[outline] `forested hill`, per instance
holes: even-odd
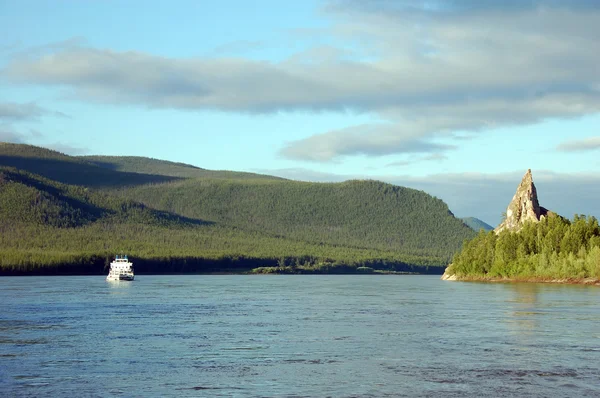
[[[342,183],[307,183],[248,173],[211,171],[188,165],[145,158],[72,157],[52,151],[25,145],[0,144],[0,263],[4,273],[26,272],[59,264],[77,273],[103,272],[99,266],[116,253],[127,253],[148,272],[227,270],[263,265],[275,267],[267,270],[291,272],[351,272],[359,268],[399,271],[440,272],[464,240],[476,234],[452,215],[445,203],[423,192],[374,181],[349,181]]]
[[[462,245],[463,240],[474,236],[473,231],[452,215],[445,203],[423,192],[376,181],[349,181],[341,183],[314,183],[291,181],[255,181],[187,180],[179,182],[150,186],[142,186],[120,191],[123,196],[143,203],[151,207],[193,218],[199,218],[252,231],[267,231],[272,234],[298,240],[315,243],[327,242],[337,245],[400,251],[411,255],[445,257]]]
[[[80,156],[78,158],[89,162],[100,167],[121,172],[130,172],[151,175],[167,176],[185,178],[206,178],[229,179],[257,179],[282,180],[282,178],[266,175],[242,172],[203,169],[198,167],[183,163],[166,161],[152,158],[133,156]]]
[[[174,181],[176,177],[148,173],[144,174],[120,171],[102,167],[78,157],[68,156],[56,151],[29,145],[5,143],[0,143],[0,166],[8,166],[33,173],[61,183],[98,188],[133,185]]]
[[[0,166],[0,226],[5,227],[4,231],[7,235],[16,225],[26,225],[45,226],[62,228],[77,227],[83,227],[99,221],[114,223],[140,223],[151,225],[176,227],[188,224],[196,225],[204,222],[198,219],[189,219],[169,213],[149,208],[142,204],[97,191],[92,191],[84,187],[63,184],[20,170]]]

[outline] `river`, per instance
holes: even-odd
[[[153,276],[139,275],[134,282],[107,283],[102,276],[58,277],[2,277],[0,285],[0,396],[144,396],[308,397],[489,396],[600,396],[600,288],[592,286],[536,284],[507,284],[444,282],[435,276],[361,275],[266,275],[185,275]]]

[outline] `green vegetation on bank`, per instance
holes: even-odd
[[[105,273],[106,266],[115,253],[128,253],[135,264],[137,272],[143,273],[247,271],[259,267],[291,267],[305,273],[355,272],[358,267],[367,266],[381,270],[428,273],[440,273],[444,270],[438,264],[428,264],[421,258],[410,259],[397,253],[326,245],[313,245],[210,225],[170,228],[134,223],[99,222],[82,228],[62,228],[16,224],[1,227],[0,246],[0,265],[2,274],[41,274],[64,273],[91,274]]]
[[[456,275],[460,279],[493,279],[497,278],[551,280],[564,279],[573,279],[582,280],[587,278],[600,279],[600,229],[596,218],[576,215],[572,221],[557,216],[545,217],[539,223],[527,222],[519,232],[505,231],[498,233],[481,231],[477,237],[465,243],[462,250],[455,255],[447,273]]]
[[[0,152],[0,272],[4,274],[40,273],[103,273],[108,260],[118,253],[125,253],[135,260],[137,272],[198,272],[239,271],[262,267],[264,272],[280,269],[286,272],[366,272],[369,268],[375,271],[440,273],[463,240],[476,234],[452,215],[445,203],[423,192],[374,181],[353,181],[325,184],[300,182],[248,173],[214,172],[183,164],[136,157],[114,158],[75,158],[52,151],[25,145],[1,144]]]

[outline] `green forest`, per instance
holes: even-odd
[[[461,279],[498,279],[503,278],[521,280],[569,280],[600,279],[600,231],[598,221],[595,217],[576,215],[571,221],[559,216],[544,217],[540,222],[526,222],[522,229],[516,232],[506,230],[499,233],[482,231],[473,239],[465,243],[461,251],[455,255],[448,271]]]
[[[246,231],[266,231],[280,237],[316,244],[326,243],[343,246],[401,252],[411,256],[435,257],[446,262],[464,239],[474,236],[473,231],[465,227],[462,221],[453,217],[445,203],[423,192],[374,181],[349,181],[341,183],[312,183],[292,181],[232,180],[227,181],[206,179],[201,181],[193,180],[157,185],[149,185],[119,190],[123,198],[140,202],[150,207],[192,218],[214,222],[220,225],[235,226]]]
[[[128,254],[139,273],[205,272],[310,273],[399,272],[440,273],[464,240],[475,236],[475,232],[452,214],[445,203],[423,192],[375,181],[349,181],[341,183],[309,183],[256,174],[226,171],[211,171],[184,164],[139,157],[73,157],[42,148],[25,145],[0,143],[0,273],[6,275],[29,274],[102,274],[115,254]]]

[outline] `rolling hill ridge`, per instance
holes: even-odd
[[[77,158],[103,168],[121,172],[184,178],[202,178],[225,179],[255,179],[282,180],[283,178],[266,175],[242,172],[203,169],[189,164],[168,161],[150,158],[133,156],[79,156]]]
[[[360,267],[391,271],[440,272],[464,240],[474,236],[474,232],[452,214],[445,203],[423,192],[376,181],[348,181],[341,183],[314,183],[294,181],[259,174],[207,170],[185,164],[140,157],[72,157],[42,148],[15,144],[0,144],[0,227],[4,232],[0,249],[3,271],[28,272],[34,269],[46,269],[48,264],[82,272],[86,264],[98,274],[109,257],[119,252],[129,254],[146,272],[199,272],[267,266],[278,272],[352,272]]]

